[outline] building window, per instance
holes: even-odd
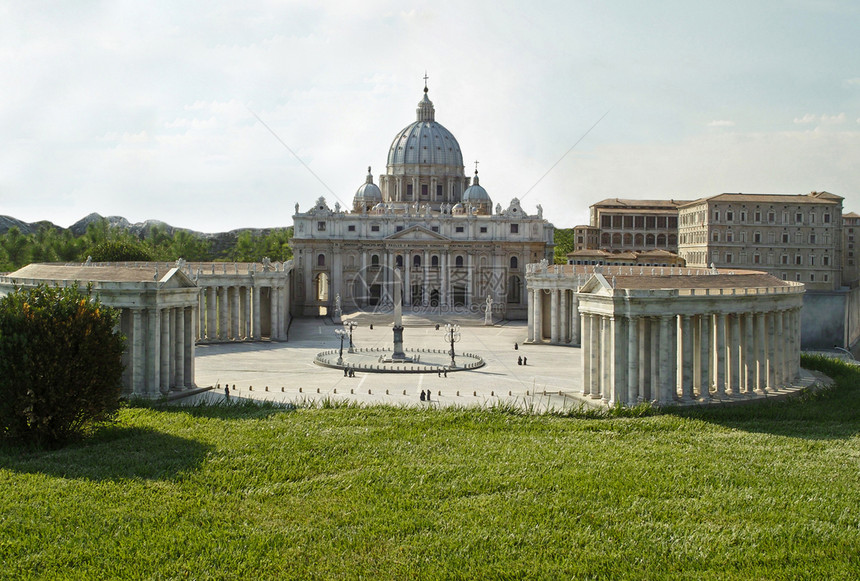
[[[828,282],[829,280],[829,276],[828,274],[824,274],[824,282]]]
[[[733,220],[733,211],[727,211],[726,214],[726,218],[727,222],[732,222]]]
[[[756,224],[761,222],[761,213],[760,211],[756,211],[754,214]]]
[[[437,200],[441,200],[443,196],[443,186],[441,185],[437,185],[437,189],[436,194]]]
[[[782,256],[781,254],[781,264],[784,265],[788,265],[789,263],[789,259],[788,255],[783,254]]]
[[[517,269],[518,267],[518,257],[514,256],[510,258],[510,268],[513,269]]]
[[[813,224],[815,223],[815,213],[811,213],[810,216],[810,223]]]
[[[320,222],[317,222],[317,230],[320,231],[325,231],[326,229],[326,222],[322,221],[318,221]]]
[[[432,232],[438,233],[439,231],[439,226],[432,226],[431,229]]]
[[[747,221],[747,215],[746,211],[741,211],[740,215],[740,219],[742,223],[746,223]]]
[[[459,226],[455,227],[455,232],[458,233],[463,233],[464,231],[464,227],[462,226]]]
[[[378,225],[372,225],[371,227],[371,231],[374,232],[379,232],[380,228]]]
[[[814,255],[810,255],[809,260],[809,266],[814,266],[815,264],[815,257]]]
[[[799,254],[798,253],[795,257],[795,265],[802,265],[802,256]]]
[[[455,259],[455,267],[460,268],[462,268],[464,263],[463,258],[462,256],[457,256]]]
[[[374,254],[374,255],[371,256],[371,266],[379,266],[379,256]]]
[[[411,199],[413,196],[413,185],[411,184],[407,184],[407,191],[406,193],[407,199]]]
[[[756,264],[760,264],[760,255],[759,253],[755,253],[753,256],[753,263]]]
[[[714,222],[719,222],[720,218],[720,212],[719,210],[715,210],[714,213]]]
[[[712,241],[715,242],[719,242],[720,240],[720,234],[718,231],[714,231],[712,235]]]
[[[325,255],[323,254],[319,254],[317,258],[317,266],[320,267],[324,267],[325,265]]]
[[[798,212],[795,217],[795,221],[797,224],[801,224],[802,222],[802,213]]]
[[[395,261],[396,267],[402,268],[403,266],[403,256],[401,255],[397,255]]]
[[[772,224],[775,223],[775,212],[773,211],[769,211],[767,216],[768,222]]]
[[[519,225],[517,224],[510,224],[510,233],[515,234],[517,234],[519,231]]]
[[[757,243],[761,243],[761,233],[757,231],[754,234],[754,242]]]
[[[823,264],[824,266],[828,266],[830,265],[830,261],[829,259],[830,257],[825,255],[824,257],[823,255]]]
[[[733,260],[733,258],[732,253],[726,253],[726,262],[727,264],[731,264]]]
[[[790,237],[788,233],[783,233],[782,236],[782,243],[784,244],[788,244],[790,239]]]
[[[796,282],[800,282],[801,280],[801,274],[799,273],[797,273],[795,274]]]
[[[396,231],[399,232],[403,230],[403,226],[396,226]]]
[[[816,244],[816,235],[814,234],[810,234],[809,239],[809,243],[812,244]]]
[[[438,267],[439,265],[439,257],[436,255],[435,255],[431,257],[431,267]]]
[[[830,223],[831,219],[830,218],[830,214],[828,213],[826,213],[823,215],[823,219],[824,223]]]
[[[481,228],[480,226],[480,232],[483,233],[487,233],[487,228],[486,226],[482,226]]]
[[[782,273],[782,279],[783,281],[787,281],[787,277],[786,273]]]
[[[356,229],[355,225],[349,225],[348,227],[348,231],[350,232],[354,232]]]
[[[417,268],[421,268],[421,256],[416,254],[413,258],[413,266]]]
[[[421,193],[422,197],[426,198],[429,194],[428,189],[428,185],[426,184],[422,184],[421,187]]]

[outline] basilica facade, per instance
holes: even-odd
[[[494,318],[524,319],[527,315],[525,265],[553,257],[553,225],[543,218],[541,206],[530,215],[515,197],[506,207],[494,202],[480,182],[476,170],[473,178],[465,175],[462,152],[454,135],[435,120],[435,109],[425,84],[423,97],[418,104],[415,121],[396,133],[388,151],[385,171],[374,184],[371,168],[352,199],[352,207],[330,206],[324,197],[303,212],[297,203],[294,217],[292,300],[293,316],[308,316],[360,309],[386,309],[393,303],[395,271],[400,270],[402,278],[402,303],[407,310],[432,313],[464,313],[481,311],[490,303]]]

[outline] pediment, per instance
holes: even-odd
[[[386,240],[395,240],[436,241],[450,241],[450,238],[447,237],[432,231],[423,226],[415,225],[386,237]]]
[[[613,288],[603,275],[599,273],[594,273],[580,288],[578,293],[583,294],[587,294],[608,296],[612,296],[613,292]]]
[[[179,268],[173,267],[159,280],[159,287],[168,289],[173,288],[193,288],[198,285],[192,280]]]

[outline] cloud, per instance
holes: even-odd
[[[708,123],[708,127],[731,127],[735,126],[735,122],[728,120],[714,120]]]

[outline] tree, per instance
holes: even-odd
[[[84,293],[76,287],[59,288],[43,285],[32,289],[18,289],[0,300],[0,431],[4,436],[47,447],[56,447],[81,433],[94,422],[109,419],[119,406],[123,365],[124,337],[118,332],[119,312],[100,303],[89,286]]]
[[[118,239],[105,241],[89,249],[89,256],[96,262],[119,262],[152,261],[152,256],[149,250],[140,242],[133,238],[127,237]]]

